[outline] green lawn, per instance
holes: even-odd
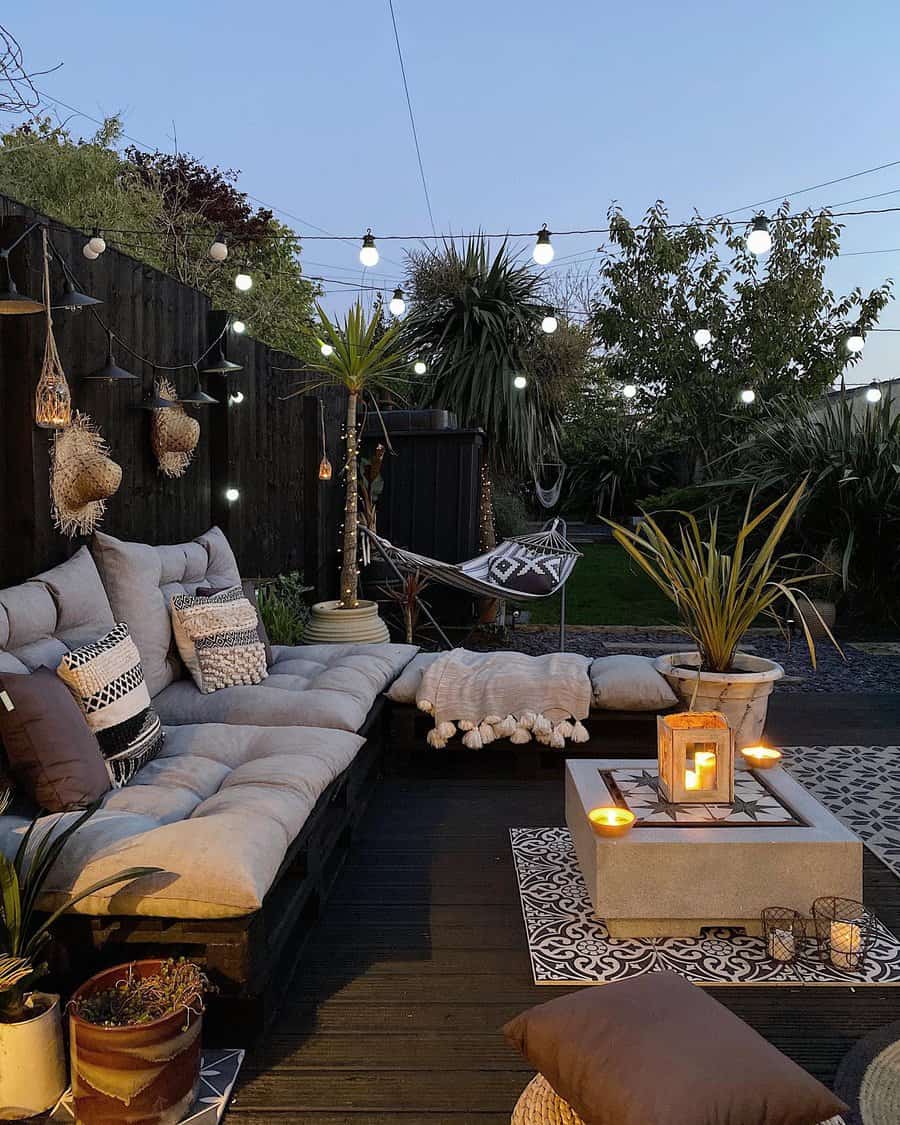
[[[571,625],[626,625],[649,626],[677,623],[673,605],[637,567],[617,543],[587,544],[582,549],[585,556],[577,562],[574,571],[567,584],[567,622]],[[559,596],[530,604],[531,622],[537,624],[556,624],[559,619]]]

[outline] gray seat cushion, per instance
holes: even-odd
[[[276,726],[284,725],[315,726],[348,731],[359,731],[378,695],[417,653],[416,646],[400,644],[273,646],[273,661],[268,677],[262,684],[226,688],[204,696],[190,679],[182,679],[165,688],[153,701],[165,724],[206,722],[249,723]]]
[[[215,527],[190,542],[158,546],[122,541],[98,531],[93,537],[92,550],[116,620],[126,622],[141,655],[146,681],[152,697],[185,674],[174,644],[169,611],[169,600],[174,593],[194,594],[198,587],[227,588],[242,583],[231,547],[222,531]]]
[[[67,844],[53,871],[39,907],[49,910],[61,904],[66,896],[128,866],[159,866],[167,873],[92,894],[76,908],[79,913],[196,918],[241,917],[258,909],[294,840],[326,786],[351,764],[364,739],[344,731],[286,727],[276,728],[212,724],[169,728],[162,754],[142,769],[128,787],[109,793],[100,809]],[[12,856],[28,822],[9,815],[0,817],[0,849]]]
[[[97,639],[114,626],[115,620],[96,567],[86,547],[82,547],[67,561],[19,585],[0,590],[0,672],[26,673],[45,665],[54,669],[65,653]]]

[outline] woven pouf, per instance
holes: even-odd
[[[835,1082],[835,1093],[852,1107],[847,1119],[847,1125],[896,1125],[900,1120],[900,1022],[895,1022],[864,1037],[851,1050],[840,1066]]]
[[[511,1118],[511,1125],[584,1125],[583,1119],[564,1101],[558,1096],[542,1074],[537,1074],[531,1081],[519,1097]]]

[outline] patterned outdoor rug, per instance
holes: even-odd
[[[726,929],[709,930],[704,937],[610,939],[605,923],[596,919],[567,827],[534,829],[513,828],[510,834],[535,985],[603,984],[653,971],[677,971],[696,984],[790,986],[805,984],[856,986],[871,985],[900,985],[900,943],[881,923],[861,974],[843,972],[820,963],[814,942],[808,942],[801,960],[791,966],[770,961],[762,938],[745,936]]]

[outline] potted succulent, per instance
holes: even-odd
[[[359,480],[358,407],[367,398],[373,402],[376,391],[394,390],[402,380],[404,357],[398,349],[399,323],[383,328],[379,307],[368,319],[359,300],[347,313],[343,326],[332,323],[323,309],[317,309],[324,337],[317,340],[323,359],[311,366],[325,377],[322,382],[306,389],[311,390],[324,384],[342,386],[347,392],[345,483],[345,501],[339,599],[314,604],[304,638],[306,643],[345,643],[389,641],[388,630],[379,616],[377,602],[359,598],[358,531],[360,497]]]
[[[76,817],[34,819],[26,831],[12,861],[0,852],[0,1119],[19,1119],[50,1110],[67,1086],[58,996],[35,990],[34,985],[47,973],[47,966],[43,959],[50,939],[50,928],[58,916],[85,898],[109,886],[160,871],[154,867],[133,867],[97,882],[69,898],[46,918],[38,914],[37,902],[46,881],[65,844],[98,807],[96,803]],[[55,832],[62,819],[64,827]]]
[[[91,1125],[95,1122],[139,1121],[144,1125],[178,1125],[197,1098],[200,1076],[202,1016],[208,981],[198,966],[187,959],[139,961],[107,969],[91,978],[75,992],[69,1006],[71,1070],[76,1120]]]
[[[684,628],[696,645],[696,651],[659,656],[655,665],[689,709],[718,710],[726,715],[739,747],[757,744],[764,728],[769,696],[784,672],[777,662],[737,651],[742,637],[760,616],[768,616],[784,628],[776,608],[787,601],[803,629],[813,667],[816,662],[815,638],[799,610],[801,602],[819,620],[823,633],[838,647],[829,629],[802,588],[817,576],[793,571],[794,556],[775,554],[778,546],[807,486],[804,480],[791,496],[784,495],[752,516],[752,495],[731,551],[724,550],[718,538],[718,511],[711,514],[706,535],[694,515],[683,511],[679,534],[670,538],[653,517],[647,514],[636,532],[608,521],[616,540],[676,606]],[[747,542],[772,515],[775,521],[755,551]]]

